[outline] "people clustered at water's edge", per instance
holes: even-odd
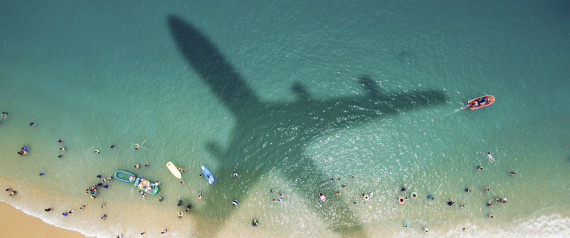
[[[92,200],[96,195],[100,187],[109,188],[109,185],[104,183],[113,181],[111,176],[104,178],[100,175],[96,177],[102,181],[92,185],[86,189],[86,192],[90,194]],[[485,204],[489,207],[493,207],[493,203],[506,203],[508,198],[495,198],[490,200]],[[399,204],[404,204],[410,197],[415,198],[418,196],[415,192],[410,195],[403,195],[398,198]],[[371,200],[375,193],[368,191],[360,194],[360,197],[365,201]],[[284,192],[278,192],[279,196],[276,198],[271,198],[273,202],[283,203],[284,196]],[[25,144],[17,154],[26,155],[29,151],[29,147]],[[134,148],[135,150],[146,149],[143,145],[146,143],[146,139],[143,142],[135,144]],[[326,202],[327,198],[325,193],[319,191],[318,198],[321,202]],[[13,190],[11,186],[7,186],[6,190],[12,197],[16,196],[17,191]],[[63,211],[62,215],[67,216],[72,214],[76,211],[73,209]],[[496,161],[489,151],[486,155],[490,163]],[[59,150],[63,153],[57,156],[61,159],[66,150],[65,146],[60,146]],[[330,178],[330,184],[332,185],[334,181],[340,182],[342,178]],[[0,119],[7,119],[8,112],[2,112]],[[188,203],[185,210],[186,212],[190,212],[192,205]],[[447,201],[447,205],[452,206],[456,203],[454,200]],[[29,127],[35,129],[36,122],[29,123]],[[507,173],[512,176],[516,175],[516,171],[512,170]],[[107,220],[107,213],[104,213],[100,220]],[[480,165],[475,168],[479,171],[483,171],[484,167]],[[183,218],[183,214],[180,210],[177,214],[178,218]],[[252,220],[252,225],[257,226],[258,222],[257,219]],[[238,201],[233,199],[232,204],[234,206],[238,206]],[[198,198],[202,200],[203,192],[198,192]],[[85,210],[87,202],[80,207],[80,210]],[[47,213],[54,209],[51,207],[44,209]],[[490,189],[485,186],[482,190],[487,193]],[[339,190],[335,194],[340,197],[343,193]],[[149,162],[145,160],[145,168],[149,168]],[[465,188],[465,192],[471,192],[473,188]],[[140,164],[138,163],[133,167],[136,169],[140,168]],[[405,194],[406,188],[402,187],[400,191]],[[433,200],[434,196],[430,194],[426,197]],[[184,201],[180,200],[178,202],[178,206],[182,205]],[[233,177],[238,179],[238,174],[234,172]],[[270,188],[269,192],[272,194],[276,191]],[[163,200],[163,195],[158,199],[161,203]],[[161,233],[162,234],[166,233],[168,229],[164,229]],[[178,168],[182,172],[186,172],[186,169]],[[493,214],[489,213],[489,218],[494,218]],[[58,143],[63,143],[63,140],[59,138]],[[95,150],[96,155],[100,153],[100,150]],[[347,186],[343,183],[340,188],[344,188]],[[110,148],[115,149],[116,145],[111,145]],[[428,232],[430,230],[426,227],[424,231]],[[462,203],[459,208],[465,208]],[[146,232],[142,232],[141,235],[147,234]],[[104,203],[101,208],[105,208]],[[356,177],[352,176],[350,177],[354,179]],[[355,200],[353,203],[358,204]],[[43,171],[40,175],[44,175]],[[403,227],[407,227],[406,223]],[[185,184],[182,179],[182,184]]]

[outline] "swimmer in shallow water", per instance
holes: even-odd
[[[145,139],[141,144],[135,144],[135,150],[137,150],[143,148],[144,150],[144,147],[143,146],[146,141]]]
[[[516,173],[517,172],[513,170],[509,172],[509,175],[514,176]]]
[[[323,202],[327,201],[326,200],[326,195],[325,197],[324,193],[320,192],[319,195],[320,200]]]
[[[491,152],[488,152],[487,155],[487,157],[491,163],[495,161],[495,160],[491,154]]]
[[[7,119],[8,112],[2,112],[0,118],[0,119],[4,118],[2,119]]]

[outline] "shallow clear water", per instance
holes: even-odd
[[[3,200],[53,224],[96,236],[131,235],[144,231],[155,234],[168,227],[170,233],[196,236],[257,235],[399,236],[420,233],[425,226],[434,234],[453,236],[468,226],[467,235],[500,234],[504,236],[568,234],[569,230],[569,111],[565,101],[569,87],[568,4],[562,1],[539,4],[518,2],[476,3],[452,1],[435,5],[421,2],[381,3],[376,1],[333,4],[326,2],[235,3],[175,2],[169,5],[154,3],[90,3],[83,1],[68,4],[4,2],[0,8],[0,111],[10,112],[7,119],[0,120],[1,185],[11,184],[20,191],[18,197],[0,196]],[[142,198],[131,185],[114,180],[92,201],[83,189],[97,182],[96,175],[110,176],[117,169],[130,171],[142,177],[161,181],[162,204],[155,195]],[[492,106],[472,111],[460,109],[467,100],[489,93],[498,99]],[[171,175],[165,165],[169,160],[189,171],[183,174],[184,186]],[[211,185],[199,176],[201,163],[209,167],[217,181]],[[176,215],[178,199],[194,206],[181,220]],[[88,203],[88,209],[64,218],[60,212]],[[487,207],[485,202],[498,197],[508,197],[508,203]],[[398,196],[408,196],[415,191],[419,197],[398,205]],[[15,153],[23,145],[30,145],[30,154],[22,157]],[[359,194],[375,192],[370,201],[364,201]],[[327,203],[318,202],[319,191],[327,194]],[[278,192],[285,192],[283,203],[271,202],[279,197]],[[133,150],[135,144],[145,141],[144,150]],[[485,152],[491,151],[496,161],[490,164]],[[58,213],[43,213],[46,206],[54,207]],[[260,221],[258,228],[249,225],[253,217]],[[57,157],[61,145],[67,148],[61,159]],[[446,206],[449,199],[458,202],[452,207]],[[235,198],[240,202],[237,208],[230,204]],[[435,195],[434,201],[424,198],[429,194]],[[472,193],[463,192],[466,187],[474,188]],[[203,199],[196,198],[199,191],[205,194]],[[106,212],[108,220],[99,219]]]

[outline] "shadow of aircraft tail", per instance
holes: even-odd
[[[231,201],[235,199],[239,200],[248,196],[247,187],[254,186],[268,171],[278,170],[289,183],[295,186],[295,193],[301,196],[309,209],[328,224],[330,229],[344,235],[362,234],[363,228],[359,218],[351,209],[352,203],[334,197],[335,189],[329,185],[329,176],[323,173],[313,160],[304,156],[305,146],[316,138],[339,129],[373,120],[377,120],[401,112],[444,103],[446,99],[443,93],[433,90],[422,90],[383,94],[369,76],[364,76],[359,79],[367,95],[329,99],[313,99],[303,85],[295,84],[292,88],[299,98],[292,102],[261,102],[259,98],[210,41],[196,28],[175,16],[170,16],[167,22],[183,56],[204,81],[236,118],[236,124],[231,135],[229,146],[225,149],[213,143],[208,144],[208,148],[220,162],[220,166],[213,169],[213,173],[221,175],[216,177],[216,183],[209,188],[208,196],[204,198],[204,208],[197,208],[204,216],[218,222],[206,224],[213,229],[210,233],[218,231],[214,226],[223,226],[225,219],[229,219],[236,208],[231,206]],[[240,171],[240,183],[247,186],[237,186],[236,180],[229,176],[236,171]],[[319,202],[318,192],[326,193],[329,198],[326,203]]]

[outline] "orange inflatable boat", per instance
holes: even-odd
[[[492,95],[487,95],[485,96],[484,96],[470,100],[468,102],[465,108],[469,108],[469,109],[473,110],[487,106],[493,104],[495,100],[495,97]]]

